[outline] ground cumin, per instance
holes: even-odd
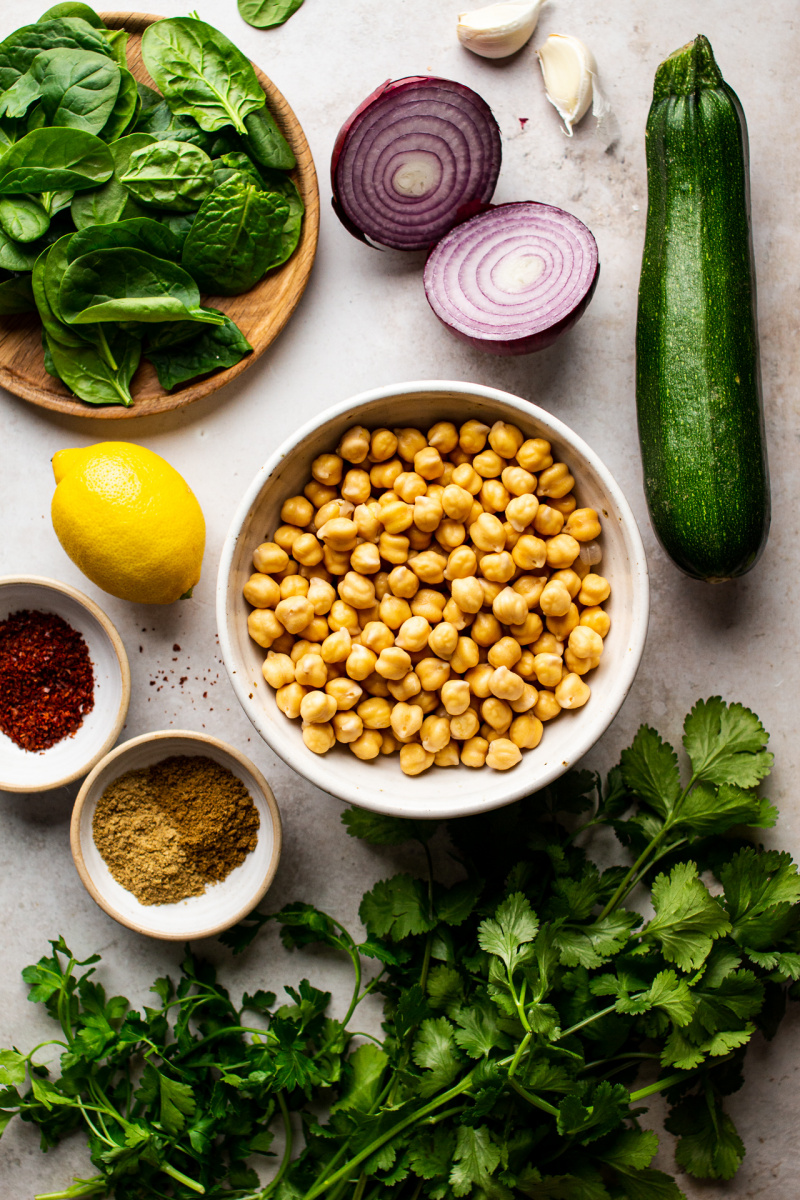
[[[108,786],[98,802],[93,819],[93,838],[113,877],[143,904],[165,904],[204,893],[208,885],[223,880],[256,847],[259,814],[244,784],[227,769],[207,757],[172,756],[151,767],[127,772]]]

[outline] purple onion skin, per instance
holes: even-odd
[[[593,296],[598,282],[600,266],[598,261],[593,280],[588,291],[572,312],[551,327],[538,333],[521,338],[504,341],[491,341],[469,335],[460,330],[456,329],[441,318],[438,313],[433,313],[451,334],[460,340],[488,354],[507,357],[534,353],[549,348],[565,333],[572,329],[583,315]]]

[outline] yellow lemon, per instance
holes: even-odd
[[[105,442],[79,449],[66,449],[55,453],[52,462],[56,483],[51,509],[54,531],[67,554],[90,580],[112,596],[138,603],[170,604],[191,590],[200,578],[205,539],[205,523],[198,501],[181,475],[160,456],[141,446],[124,442]]]

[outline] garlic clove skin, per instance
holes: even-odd
[[[579,122],[592,105],[597,64],[590,50],[579,39],[569,36],[553,34],[536,50],[543,75],[547,98],[556,109],[564,122],[568,136],[572,136],[574,125]]]
[[[483,57],[496,59],[506,57],[518,51],[531,37],[536,27],[541,9],[546,0],[501,0],[503,1],[472,11],[459,14],[457,29],[458,39],[466,48]]]

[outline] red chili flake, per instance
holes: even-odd
[[[87,646],[82,636],[56,614],[21,609],[0,623],[0,730],[19,746],[27,751],[42,751],[74,733],[94,706],[94,673]]]
[[[527,118],[518,118],[521,127],[524,131],[525,126],[528,122],[529,118],[525,117]]]

